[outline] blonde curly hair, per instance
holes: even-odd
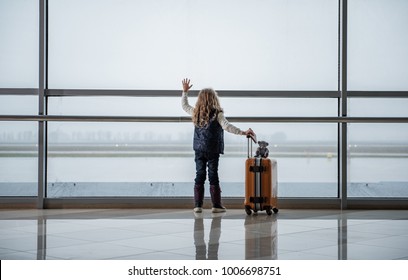
[[[199,92],[197,101],[192,115],[192,119],[195,126],[200,127],[204,127],[210,122],[210,118],[214,117],[220,112],[224,112],[220,105],[217,92],[211,88],[204,88]]]

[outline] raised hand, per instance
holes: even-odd
[[[189,88],[190,90],[193,85],[191,84],[190,86],[190,79],[185,78],[185,79],[182,80],[183,92],[188,92]]]

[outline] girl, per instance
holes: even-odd
[[[202,208],[204,196],[204,183],[206,179],[206,168],[208,165],[208,174],[210,185],[210,191],[212,203],[212,213],[226,212],[226,208],[221,204],[221,191],[219,183],[218,170],[219,157],[224,151],[224,147],[223,130],[234,134],[247,136],[254,135],[254,132],[250,129],[243,131],[228,122],[224,116],[223,110],[220,106],[219,100],[216,92],[210,88],[204,88],[199,92],[197,101],[195,107],[190,106],[188,102],[188,92],[192,86],[189,79],[183,79],[182,82],[183,91],[182,96],[182,107],[187,113],[191,115],[195,127],[194,132],[193,148],[195,152],[196,173],[194,191],[194,199],[195,203],[194,212],[198,213],[202,213]]]

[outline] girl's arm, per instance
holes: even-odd
[[[222,128],[228,132],[239,135],[244,135],[244,131],[243,131],[230,123],[229,122],[225,117],[223,112],[219,112],[217,118],[218,121]]]
[[[249,130],[243,131],[230,123],[228,121],[225,117],[223,112],[219,112],[218,115],[217,119],[222,128],[228,132],[238,135],[254,135],[254,133],[252,129],[251,128],[247,129]]]
[[[190,86],[190,80],[188,79],[183,79],[182,82],[183,90],[181,102],[183,110],[189,114],[190,115],[192,115],[195,108],[188,104],[188,91],[193,85],[191,84]]]
[[[189,106],[187,92],[183,92],[182,95],[181,103],[182,105],[183,110],[189,114],[190,115],[192,115],[194,110],[194,106],[193,108],[190,104]]]

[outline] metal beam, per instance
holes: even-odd
[[[339,90],[340,94],[339,105],[339,109],[338,113],[340,118],[345,119],[349,119],[347,116],[347,9],[347,0],[339,0],[339,55],[340,53],[339,62]],[[339,123],[338,132],[338,175],[339,193],[339,197],[341,200],[341,209],[347,209],[347,180],[348,176],[347,171],[348,150],[347,137],[347,122]]]
[[[40,0],[39,3],[39,76],[38,99],[38,112],[39,117],[43,117],[46,116],[46,108],[47,110],[45,91],[47,87],[47,15],[47,0]],[[44,209],[44,200],[46,196],[47,172],[46,173],[47,163],[47,125],[46,120],[40,119],[38,125],[38,192],[37,209]]]
[[[0,115],[0,121],[20,121],[57,122],[148,122],[167,123],[171,122],[175,123],[186,122],[191,122],[191,117],[169,117],[165,116],[161,117],[149,116],[89,116],[49,115]],[[408,123],[408,117],[228,117],[228,120],[232,122],[247,123],[338,123],[342,124],[353,123]]]
[[[49,97],[80,96],[110,96],[133,97],[180,97],[180,90],[131,90],[111,89],[107,90],[101,89],[45,89],[45,95]],[[340,98],[341,94],[340,91],[287,91],[267,90],[263,91],[255,90],[218,90],[219,96],[226,97],[253,98]],[[353,97],[372,98],[408,98],[408,91],[351,91],[347,90],[347,98]],[[38,88],[0,88],[0,95],[38,95]],[[198,91],[191,91],[189,95],[194,96],[198,95]]]
[[[408,98],[408,91],[347,91],[347,95],[349,98],[352,97],[374,98]]]
[[[67,96],[124,96],[147,97],[181,97],[181,90],[130,90],[108,89],[46,89],[46,95],[54,97]],[[274,98],[311,98],[309,97],[318,98],[338,98],[340,94],[336,91],[295,91],[273,90],[267,90],[263,91],[257,90],[217,90],[218,94],[223,97],[235,97]],[[199,91],[193,90],[188,93],[192,96],[197,96]]]
[[[0,95],[38,95],[38,89],[36,88],[0,88]]]

